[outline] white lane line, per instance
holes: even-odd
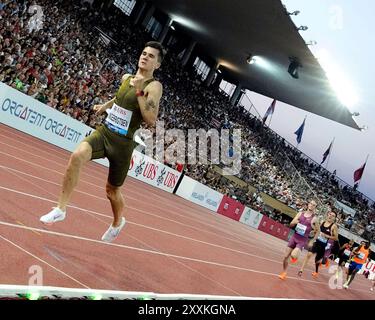
[[[185,236],[167,231],[141,224],[133,222],[127,220],[128,223],[139,227],[152,230],[158,232],[170,235],[176,237],[195,242],[222,249],[241,254],[272,262],[278,263],[281,261],[261,257],[257,255],[242,251],[219,245],[201,240]],[[0,190],[1,189],[17,193],[26,196],[42,200],[48,202],[55,203],[55,201],[41,197],[11,189],[0,186]],[[98,212],[85,209],[81,208],[77,206],[69,205],[68,207],[76,209],[85,213],[91,213],[98,216],[107,218],[112,220],[112,217]],[[134,210],[139,210],[134,207],[128,207]],[[146,212],[140,211],[144,213],[154,216],[154,214],[150,214]],[[155,215],[158,217],[163,218],[167,220],[171,220],[166,218]],[[178,221],[172,221],[180,224]],[[185,226],[187,224],[181,224]],[[253,247],[258,247],[257,245]]]
[[[221,233],[225,234],[225,233],[229,234],[220,225],[217,227],[212,225],[212,221],[207,222],[203,222],[201,217],[199,221],[195,219],[192,217],[188,217],[185,215],[180,215],[177,213],[173,212],[174,215],[180,216],[186,219],[191,220],[195,222],[197,222],[202,225],[205,225],[211,228],[214,228],[218,230],[219,229]],[[60,175],[64,175],[61,172],[38,165],[33,162],[27,161],[21,158],[2,152],[0,152],[1,153],[32,165],[58,173]],[[164,206],[168,206],[175,211],[176,208],[175,204],[170,204],[166,203],[164,198],[154,193],[153,192],[153,197],[156,197],[160,199]],[[232,238],[226,238],[232,240],[230,241],[234,241],[233,238],[237,239],[238,241],[242,243],[247,240],[240,236],[234,234],[230,234]],[[101,190],[104,190],[104,188],[101,188],[96,185],[89,182],[87,180],[81,179],[81,181]],[[130,199],[134,200],[138,200],[140,196],[144,196],[141,194],[137,194],[137,198],[132,198],[134,197],[126,196]],[[159,207],[155,205],[151,204],[148,204],[158,209],[159,209]],[[266,244],[266,247],[271,251],[275,251],[271,248],[269,248]],[[48,161],[50,160],[46,159],[44,160]],[[215,221],[219,221],[216,218]],[[221,224],[224,221],[220,221]],[[130,190],[126,190],[127,192]],[[149,197],[147,197],[148,201]]]
[[[64,237],[67,238],[97,243],[101,245],[111,246],[121,248],[138,251],[146,253],[175,258],[185,260],[206,264],[218,266],[226,268],[258,273],[272,276],[276,276],[277,274],[246,268],[210,261],[204,260],[183,256],[157,251],[135,247],[121,244],[112,243],[108,243],[98,240],[64,233],[25,226],[0,221],[0,225],[16,228],[32,231],[32,230],[51,235]],[[303,280],[315,283],[316,281]]]
[[[50,264],[46,261],[42,259],[30,252],[20,246],[8,239],[0,235],[0,238],[14,246],[20,250],[34,258],[50,267],[59,273],[60,273],[77,283],[82,286],[88,289],[90,289],[91,288],[71,276],[59,269]],[[26,229],[29,227],[23,226],[22,227]]]
[[[29,161],[26,160],[4,152],[0,151],[0,154],[13,158],[31,165],[42,169],[45,171],[49,171],[59,175],[65,175],[59,171],[52,169],[48,168],[48,167],[37,164],[33,162]],[[81,179],[79,180],[91,186],[98,188],[97,184],[95,184],[83,179]],[[88,177],[92,178],[90,177],[94,178],[96,177],[90,176]],[[102,181],[101,179],[100,181]]]
[[[180,215],[174,212],[171,214],[173,214],[201,224],[206,226],[213,227],[223,233],[229,234],[223,229],[221,225],[218,225],[218,228],[212,225],[212,218],[216,222],[225,223],[225,221],[217,219],[216,215],[210,216],[200,215],[198,220],[193,217],[188,217],[185,215]],[[153,189],[148,190],[153,193],[153,198],[158,198],[164,206],[168,206],[174,211],[175,211],[178,207],[185,211],[187,207],[189,212],[196,216],[195,209],[191,206],[180,204],[177,202],[169,205],[169,204],[165,202],[165,197],[158,195]],[[20,139],[29,141],[36,145],[35,139],[38,143],[38,148],[34,147],[39,153],[42,146],[48,149],[56,150],[52,148],[53,146],[48,143],[34,138],[17,131],[17,135]],[[274,252],[274,254],[279,255],[279,251],[273,250],[272,243],[270,248],[268,245],[269,242],[275,243],[279,243],[273,237],[269,239],[268,238],[267,245],[264,240],[263,244],[268,250],[270,252]],[[226,238],[232,240],[234,238],[239,240],[239,242],[247,241],[247,238],[238,235],[230,234],[232,238]],[[137,198],[133,198],[128,196],[128,198],[134,200],[138,200],[139,196],[143,196],[143,194],[136,194]],[[58,150],[62,153],[66,154],[69,152],[64,150]],[[132,192],[131,189],[127,189],[125,193]],[[3,136],[4,138],[13,139],[8,136]],[[15,147],[18,150],[22,151],[24,150],[19,148]],[[202,219],[203,219],[209,223],[202,222]],[[16,142],[19,142],[19,138],[18,140],[12,139]],[[48,161],[49,157],[44,160]],[[225,225],[230,225],[228,220],[228,223]],[[190,209],[194,210],[192,213]],[[246,232],[248,231],[241,228]],[[30,146],[24,143],[22,144]],[[97,178],[96,176],[92,178]],[[147,201],[149,198],[147,196]],[[255,246],[249,245],[253,247]]]
[[[183,262],[173,257],[168,257],[168,259],[169,259],[180,265],[184,268],[187,269],[191,272],[193,272],[205,279],[235,294],[235,295],[242,296],[241,293],[238,292],[226,286],[220,282],[208,276],[189,266]],[[135,237],[129,235],[129,236],[143,245],[155,251],[161,252],[160,250],[155,247],[154,247]]]
[[[1,134],[0,130],[0,136],[3,142],[9,140],[13,141],[17,144],[15,145],[5,142],[6,145],[11,146],[19,150],[25,150],[16,146],[20,144],[25,146],[33,150],[38,154],[44,153],[48,158],[45,158],[46,160],[52,157],[60,161],[64,160],[66,164],[69,159],[71,152],[60,148],[47,142],[39,140],[33,137],[30,139],[24,139],[24,135],[16,135],[17,139],[12,138],[8,135]],[[95,165],[99,165],[94,162],[90,162],[88,165],[88,169],[96,173],[97,169],[96,171]],[[105,176],[105,171],[101,173]],[[22,141],[20,140],[26,140],[27,143]],[[47,151],[43,150],[44,147]],[[62,156],[66,158],[62,158]],[[43,148],[40,147],[43,146]]]
[[[18,225],[10,223],[0,221],[0,225],[22,229],[31,231],[32,230],[52,235],[79,240],[95,243],[103,245],[110,246],[142,252],[160,256],[171,257],[178,259],[201,263],[204,264],[216,266],[224,268],[237,270],[244,271],[261,274],[273,277],[276,277],[278,274],[256,270],[248,268],[240,267],[228,264],[219,263],[217,262],[199,259],[157,251],[135,247],[121,244],[112,243],[108,243],[94,239],[63,233],[46,230],[32,227]],[[301,282],[305,282],[322,285],[328,286],[327,282],[325,282],[314,280],[310,280],[302,279],[298,277],[288,277],[288,280],[296,280]],[[350,290],[362,291],[368,293],[368,290],[355,289],[353,288]]]
[[[165,202],[165,197],[163,197],[150,190],[153,194],[153,198],[158,198],[162,202],[164,206],[168,206],[169,207],[174,211],[175,211],[177,206],[186,210],[186,205],[183,206],[177,203],[169,204]],[[199,223],[204,224],[208,226],[213,227],[212,223],[213,222],[208,220],[203,217],[204,220],[208,222],[207,224],[202,221],[202,217],[200,217],[198,221],[193,217],[188,217],[185,215],[179,215],[175,213],[174,214]],[[235,234],[231,234],[231,237],[240,240],[238,241],[242,241],[245,240],[241,237]],[[127,197],[133,200],[137,200],[139,196],[144,196],[141,194],[137,194],[137,198]],[[216,222],[224,223],[226,222],[221,220],[215,219],[218,217],[214,217],[214,218]],[[84,182],[92,185],[95,187],[99,187],[96,185],[94,185],[89,182],[85,180],[81,179]],[[13,157],[21,161],[23,161],[23,159],[16,157],[12,155],[7,155]],[[11,146],[14,148],[21,151],[25,151],[24,150],[16,147]],[[221,227],[221,232],[229,234],[230,233],[225,232],[225,228],[224,231]],[[272,249],[267,246],[267,248],[271,251],[275,251]],[[44,160],[48,162],[49,160],[48,158],[44,159],[43,157]],[[196,216],[196,212],[194,211],[193,213],[195,217]],[[126,190],[126,192],[131,192],[131,188],[130,190]],[[32,161],[31,164],[38,166],[34,163]],[[44,144],[42,140],[40,144],[46,145]],[[63,173],[57,172],[61,175],[63,175]],[[97,179],[97,177],[93,176],[93,178]],[[190,205],[188,209],[192,209]],[[55,163],[57,162],[53,161],[51,162]],[[62,163],[61,166],[65,166]],[[89,177],[92,177],[90,174]],[[105,189],[103,188],[98,188],[101,189]],[[209,218],[213,218],[211,217],[206,217]],[[147,197],[148,201],[149,197]]]
[[[61,176],[65,175],[59,171],[54,170],[23,159],[0,151],[0,154],[4,154],[5,155],[27,163],[32,165],[36,167],[43,168],[44,170],[48,170]],[[132,197],[127,194],[133,191],[130,189],[125,191],[126,197],[132,200],[139,200],[140,195],[141,196],[148,200],[149,200],[150,196],[145,196],[142,194],[136,193],[136,197]],[[161,203],[165,206],[169,206],[170,208],[174,210],[176,209],[174,205],[166,203],[164,198],[158,195],[154,194],[153,193],[153,197],[155,197],[159,198]],[[104,191],[105,187],[100,187],[96,184],[94,184],[84,179],[79,180],[83,182],[94,187],[99,190]],[[200,219],[199,221],[193,218],[187,217],[185,216],[187,215],[181,215],[174,213],[176,215],[192,220],[201,224],[203,223]],[[60,185],[61,187],[61,184],[57,184],[51,181],[43,179],[40,178],[32,175],[27,175],[30,177],[52,183],[56,185]],[[4,166],[1,166],[2,168],[10,170],[15,170],[15,169]],[[159,207],[155,205],[149,203],[149,204],[157,209],[159,209]],[[107,201],[107,199],[96,197],[97,198]],[[23,172],[16,170],[19,174]],[[88,193],[84,193],[87,195],[93,196]],[[211,223],[206,225],[208,225],[212,227]]]
[[[208,223],[192,218],[186,217],[186,215],[182,215],[174,212],[172,214],[176,216],[187,218],[191,220],[204,226],[204,225],[217,230],[222,234],[217,233],[219,232],[210,231],[193,226],[185,223],[147,212],[137,208],[126,205],[124,206],[145,214],[159,218],[165,220],[197,230],[201,232],[218,235],[222,238],[230,241],[251,247],[257,247],[256,245],[252,245],[246,242],[249,238],[238,238],[234,239],[224,235],[223,228],[225,229],[225,226],[217,225],[212,225],[212,223]],[[1,168],[19,173],[35,179],[49,183],[58,186],[58,184],[49,180],[44,179],[28,174],[22,172],[5,166],[0,165],[0,169]],[[7,190],[20,193],[24,195],[28,195],[43,200],[55,203],[54,201],[40,197],[10,189],[4,188]],[[84,192],[78,189],[74,190],[86,195],[103,201],[107,201],[107,199],[93,195],[89,193]],[[276,255],[280,256],[280,254],[274,250],[266,246],[269,251]],[[133,200],[138,200],[138,198],[134,198],[128,195],[126,197]],[[79,208],[74,206],[69,206],[73,208]],[[46,191],[47,193],[51,194],[50,192]],[[97,186],[94,187],[101,189]],[[159,208],[156,206],[157,209],[161,209]],[[57,172],[58,173],[61,175],[61,173]]]

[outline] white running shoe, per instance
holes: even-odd
[[[347,283],[344,283],[343,286],[343,288],[348,289],[349,287]]]
[[[52,211],[51,211],[47,214],[42,216],[40,219],[41,222],[48,225],[64,220],[66,215],[66,212],[57,207],[54,207]]]
[[[102,241],[107,242],[111,242],[116,239],[119,234],[121,230],[125,225],[126,221],[124,217],[122,217],[120,225],[118,227],[114,227],[111,225],[102,237]]]

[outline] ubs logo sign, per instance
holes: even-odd
[[[158,178],[157,179],[157,186],[159,186],[163,183],[164,179],[164,176],[166,172],[165,168],[163,168]]]
[[[145,163],[144,158],[142,158],[139,165],[135,168],[135,173],[136,177],[141,174],[142,174],[143,170],[143,167]]]

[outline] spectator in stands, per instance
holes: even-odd
[[[345,228],[348,228],[346,229],[351,230],[352,227],[354,222],[352,217],[349,215],[345,221]]]

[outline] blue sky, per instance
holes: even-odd
[[[370,155],[358,190],[375,201],[375,99],[373,54],[375,50],[375,43],[373,39],[375,32],[375,26],[372,22],[375,9],[375,1],[367,0],[354,1],[350,0],[282,0],[290,13],[298,9],[301,14],[291,17],[297,27],[304,25],[309,27],[308,31],[300,31],[302,36],[306,41],[315,40],[317,44],[309,47],[315,56],[319,57],[319,52],[324,50],[332,61],[327,68],[333,66],[343,74],[343,78],[347,78],[351,89],[357,93],[357,102],[347,107],[352,111],[361,113],[355,120],[360,126],[368,126],[367,130],[361,132],[280,102],[277,103],[270,127],[292,144],[297,145],[294,133],[301,124],[305,116],[307,116],[304,134],[299,149],[316,161],[320,163],[324,152],[335,136],[335,141],[327,169],[331,171],[337,169],[337,176],[353,186],[353,174],[355,170],[362,166],[368,154]],[[252,92],[248,95],[262,116],[265,112],[273,99]]]

